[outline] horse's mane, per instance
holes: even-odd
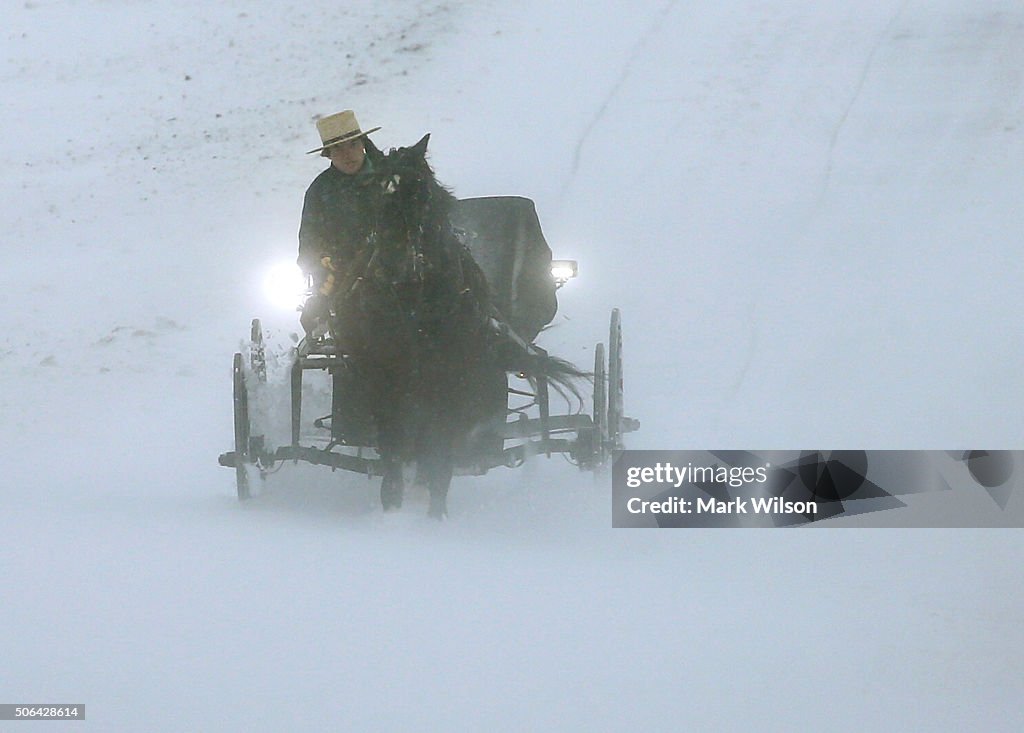
[[[402,180],[395,182],[397,186],[417,184],[426,191],[428,199],[420,204],[428,204],[440,214],[449,215],[452,211],[457,200],[452,191],[438,180],[431,165],[427,160],[425,155],[430,136],[428,132],[418,143],[410,147],[390,148],[386,154],[374,147],[371,159],[385,185],[389,176],[398,175]]]
[[[398,242],[417,243],[429,257],[440,258],[433,262],[462,283],[461,287],[469,287],[480,306],[481,311],[489,311],[492,298],[486,278],[452,225],[452,217],[458,200],[451,190],[439,181],[426,158],[429,133],[413,146],[389,149],[385,154],[374,147],[368,153],[373,163],[374,195],[378,197],[376,234]]]

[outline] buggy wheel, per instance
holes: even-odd
[[[249,462],[257,465],[259,469],[259,484],[261,488],[267,474],[267,470],[263,462],[265,455],[265,441],[263,433],[255,434],[255,428],[263,425],[256,425],[251,415],[262,415],[261,400],[266,399],[267,367],[265,342],[260,319],[253,318],[251,325],[249,356],[249,370],[250,380],[255,379],[253,401],[249,401],[249,391],[247,390],[248,439],[247,455]]]
[[[596,469],[604,465],[608,458],[608,409],[605,352],[603,343],[598,343],[595,348],[593,407],[592,452],[591,457],[592,467]]]
[[[610,323],[608,365],[608,418],[607,416],[609,450],[617,450],[623,447],[622,435],[623,431],[623,376],[622,333],[620,312],[617,308],[612,310]]]
[[[243,501],[249,499],[251,495],[246,464],[251,458],[248,454],[250,431],[248,404],[248,397],[243,366],[243,358],[241,353],[235,353],[233,363],[233,402],[234,424],[235,458],[236,483],[238,499]]]
[[[261,384],[266,383],[267,379],[267,370],[265,346],[260,319],[254,318],[251,325],[250,358],[250,370]]]

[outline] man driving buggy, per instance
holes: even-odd
[[[305,303],[300,321],[307,334],[316,337],[326,332],[333,299],[352,285],[350,279],[364,268],[373,221],[374,173],[385,157],[367,136],[381,127],[362,131],[352,109],[318,119],[316,126],[323,145],[310,151],[330,159],[331,165],[317,176],[306,191],[299,232],[298,266],[314,280],[315,294]],[[532,341],[544,326],[550,322],[556,313],[555,287],[550,268],[552,254],[543,236],[532,200],[516,197],[486,197],[461,201],[451,213],[454,228],[476,239],[478,249],[490,249],[493,273],[500,288],[495,294],[508,321],[526,341]],[[468,248],[461,254],[473,260]]]
[[[325,326],[330,307],[330,297],[337,283],[350,268],[369,232],[369,189],[374,163],[382,154],[368,138],[378,127],[362,131],[352,109],[318,119],[316,125],[323,146],[307,152],[331,159],[331,165],[316,177],[305,193],[299,233],[299,249],[297,262],[303,273],[312,277],[316,293],[306,302],[300,321],[307,334]]]

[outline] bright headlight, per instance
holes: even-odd
[[[274,305],[283,309],[296,309],[303,303],[307,288],[306,279],[297,264],[285,262],[274,266],[267,272],[264,281],[264,290],[267,297]]]
[[[573,260],[553,260],[551,264],[551,272],[554,279],[557,283],[561,284],[575,277],[578,272],[577,262]]]

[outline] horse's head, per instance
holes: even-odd
[[[457,246],[449,221],[449,214],[456,198],[437,181],[426,159],[426,150],[429,139],[429,133],[412,147],[392,149],[385,155],[375,156],[365,190],[372,201],[373,220],[371,238],[376,253],[375,266],[385,278],[398,283],[422,279],[428,270],[442,277],[455,277],[453,266]]]
[[[426,159],[426,151],[430,135],[428,134],[413,146],[394,149],[374,161],[373,182],[378,203],[378,221],[386,225],[393,225],[401,221],[407,228],[419,230],[426,224],[432,224],[447,219],[454,197],[437,181],[431,168]]]

